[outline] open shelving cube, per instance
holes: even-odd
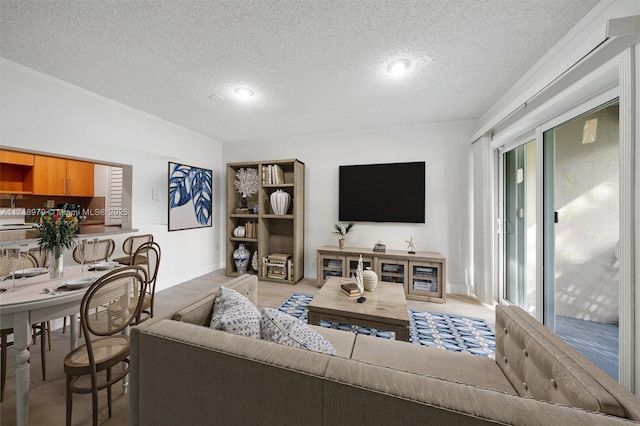
[[[277,160],[258,162],[228,163],[227,168],[227,253],[226,273],[230,276],[238,275],[233,259],[233,252],[241,242],[253,252],[257,249],[259,264],[257,271],[249,267],[247,272],[256,274],[262,279],[294,284],[304,277],[304,163],[295,160]],[[258,171],[258,193],[248,197],[248,211],[237,211],[241,204],[241,195],[236,192],[233,183],[237,171],[242,168],[252,168]],[[271,194],[278,190],[286,191],[290,196],[290,204],[285,214],[277,215],[272,208],[270,200]],[[233,232],[236,227],[249,222],[255,222],[256,236],[241,238],[235,237]],[[277,260],[268,261],[269,256],[290,255],[290,259],[286,263],[286,274],[278,273]],[[253,214],[253,207],[258,204],[258,212]]]

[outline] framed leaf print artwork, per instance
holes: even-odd
[[[169,162],[169,172],[168,223],[168,230],[173,231],[212,226],[212,170],[199,168],[177,163]]]

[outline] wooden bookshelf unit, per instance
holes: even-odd
[[[317,279],[318,287],[322,287],[325,281],[331,277],[350,277],[355,276],[355,269],[360,255],[362,255],[364,267],[370,266],[376,273],[380,281],[403,285],[407,299],[444,303],[446,299],[446,259],[442,254],[435,252],[417,252],[413,254],[399,250],[388,250],[384,252],[376,252],[371,249],[351,247],[340,248],[332,246],[324,246],[317,249]]]
[[[279,160],[233,163],[227,164],[226,183],[227,210],[226,215],[226,276],[238,276],[232,254],[241,242],[251,253],[252,260],[257,250],[258,270],[253,269],[251,260],[247,268],[247,273],[257,274],[260,279],[291,284],[297,283],[304,275],[304,184],[305,164],[297,159]],[[247,204],[248,211],[241,211],[241,195],[234,190],[235,173],[242,168],[258,170],[258,193],[249,197]],[[291,197],[289,208],[285,214],[278,215],[273,211],[270,200],[271,194],[278,190],[286,191]],[[239,226],[245,226],[245,236],[239,237],[234,235],[234,229]],[[254,213],[253,209],[256,203],[258,212]]]

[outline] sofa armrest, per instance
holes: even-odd
[[[620,406],[625,412],[619,415],[636,421],[640,421],[640,398],[627,390],[623,386],[581,354],[575,349],[557,335],[547,328],[526,312],[520,308],[514,306],[506,308],[501,306],[500,310],[508,310],[510,315],[515,318],[517,317],[519,322],[527,327],[530,334],[543,343],[545,347],[549,348],[554,347],[570,360],[580,366],[581,370],[592,378],[611,398],[615,400],[615,404]],[[498,333],[496,333],[496,339],[498,339]],[[498,351],[498,344],[496,348]]]
[[[588,370],[596,367],[576,353],[572,355],[566,347],[551,343],[554,333],[533,319],[519,307],[499,305],[496,308],[496,362],[519,395],[552,402],[566,404],[592,411],[605,413],[625,418],[627,413],[621,403],[603,386],[594,379]]]

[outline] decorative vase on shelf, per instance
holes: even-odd
[[[64,271],[63,252],[64,248],[61,246],[55,246],[50,250],[49,261],[49,273],[51,279],[62,279]]]
[[[259,251],[255,250],[253,255],[251,265],[254,271],[258,272],[259,265],[258,258],[258,252]]]
[[[363,272],[363,283],[365,291],[374,291],[377,286],[378,282],[378,277],[376,273],[370,268],[372,267],[367,267]]]
[[[345,239],[343,238],[341,238],[337,241],[339,241],[339,248],[342,249],[343,249],[345,244]]]
[[[254,214],[258,214],[259,212],[259,205],[260,204],[256,203],[253,208],[253,212]]]
[[[280,189],[278,189],[271,194],[270,197],[271,206],[274,214],[279,215],[286,215],[290,204],[291,198],[290,194]]]
[[[240,238],[244,238],[246,234],[246,231],[245,226],[238,226],[234,229],[233,234],[234,236]]]
[[[251,254],[249,250],[245,248],[245,244],[239,244],[239,246],[233,253],[233,257],[236,268],[238,273],[247,273],[247,266],[249,262],[250,256]]]

